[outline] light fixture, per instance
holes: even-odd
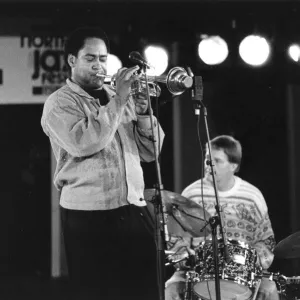
[[[239,52],[240,56],[243,60],[245,62],[250,65],[255,66],[259,66],[264,65],[267,61],[269,57],[271,48],[268,42],[265,37],[257,35],[249,35],[242,40],[239,46]]]
[[[122,63],[121,61],[116,55],[112,54],[108,54],[107,61],[107,74],[111,76],[117,73],[118,69],[120,69],[122,67]],[[108,79],[106,80],[111,80],[109,79]]]
[[[228,55],[228,48],[227,44],[225,40],[219,36],[215,36],[201,35],[202,40],[200,42],[198,46],[198,54],[200,58],[205,64],[210,65],[215,65],[220,64],[225,61]]]
[[[151,76],[159,76],[165,72],[168,66],[168,60],[169,60],[167,51],[163,48],[164,47],[159,46],[150,45],[145,48],[144,53],[145,58],[153,68],[151,68],[147,70],[147,74]]]
[[[293,43],[295,44],[290,45],[288,49],[288,54],[291,59],[295,62],[299,62],[300,56],[300,48],[299,44]]]

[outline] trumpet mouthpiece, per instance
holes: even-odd
[[[107,75],[100,73],[96,73],[98,74],[94,74],[98,77],[105,77],[103,78],[107,77]]]

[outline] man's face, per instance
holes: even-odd
[[[232,177],[233,176],[237,166],[238,165],[234,163],[230,163],[228,160],[227,154],[221,149],[216,149],[212,148],[211,151],[212,161],[214,166],[215,176],[216,182],[222,182],[229,181]],[[209,160],[209,156],[207,152],[205,160],[205,173],[207,178],[212,181],[211,169],[209,163],[208,165]]]
[[[108,54],[106,45],[104,41],[98,38],[88,38],[85,42],[84,46],[78,53],[77,57],[69,54],[68,61],[72,71],[72,80],[80,85],[83,89],[97,89],[102,86],[104,81],[104,77],[97,77],[96,74],[99,73],[106,74],[107,70],[107,58]]]

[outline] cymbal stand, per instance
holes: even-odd
[[[193,292],[193,288],[195,283],[200,281],[199,276],[199,274],[195,271],[196,265],[196,259],[195,255],[190,255],[189,260],[189,261],[191,264],[191,269],[188,271],[186,273],[185,289],[184,300],[196,300],[195,295]]]
[[[195,295],[193,292],[193,287],[195,283],[200,281],[199,276],[199,274],[194,270],[190,270],[192,271],[187,271],[186,276],[185,289],[184,300],[196,300]]]
[[[209,160],[213,182],[214,192],[215,190],[216,203],[215,210],[216,208],[217,215],[213,217],[209,218],[209,223],[212,229],[212,234],[213,252],[214,260],[215,282],[216,296],[216,300],[221,300],[220,283],[219,272],[218,249],[217,228],[219,225],[219,231],[223,241],[224,245],[224,258],[227,263],[229,259],[227,244],[227,240],[224,233],[220,207],[217,189],[216,187],[215,174],[213,162],[211,152],[210,138],[209,134],[207,118],[207,110],[202,100],[203,98],[203,91],[202,76],[195,76],[194,80],[194,84],[195,90],[192,90],[192,99],[194,106],[195,111],[195,115],[200,115],[201,107],[203,110],[205,128],[208,148]]]
[[[276,273],[265,271],[264,270],[261,276],[263,278],[267,278],[271,281],[274,281],[276,285],[278,292],[280,296],[286,297],[286,291],[287,285],[289,281],[292,277],[287,277],[283,275],[278,272]]]
[[[157,141],[155,141],[154,136],[154,124],[153,113],[151,104],[147,73],[146,74],[147,64],[145,63],[141,66],[145,76],[146,93],[148,102],[148,109],[150,118],[152,134],[152,140],[154,148],[155,162],[156,171],[157,183],[155,187],[157,191],[153,200],[155,211],[155,235],[156,247],[157,255],[156,253],[157,263],[158,286],[159,290],[159,299],[164,300],[165,298],[164,288],[165,284],[165,269],[164,252],[166,245],[165,237],[167,236],[165,231],[166,227],[164,215],[163,211],[162,198],[162,193],[163,187],[160,168],[156,146]]]

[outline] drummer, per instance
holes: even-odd
[[[256,249],[258,256],[258,262],[265,271],[271,266],[274,256],[273,252],[275,245],[274,235],[268,213],[268,209],[264,198],[259,189],[239,177],[235,174],[239,171],[242,157],[242,148],[240,142],[229,135],[218,136],[211,140],[211,152],[212,162],[209,161],[208,149],[206,149],[205,168],[205,177],[193,183],[184,189],[181,195],[201,205],[210,216],[216,215],[215,207],[216,203],[210,164],[214,165],[215,178],[219,199],[224,229],[227,239],[243,242]],[[170,279],[166,282],[165,299],[168,300],[183,299],[185,290],[185,271],[184,264],[180,264],[179,268]],[[204,238],[191,239],[187,237],[172,236],[168,244],[168,248],[181,256],[186,249],[191,253],[193,248],[197,247]],[[275,282],[263,278],[260,285],[256,299],[261,300],[265,299],[276,300],[279,298]]]

